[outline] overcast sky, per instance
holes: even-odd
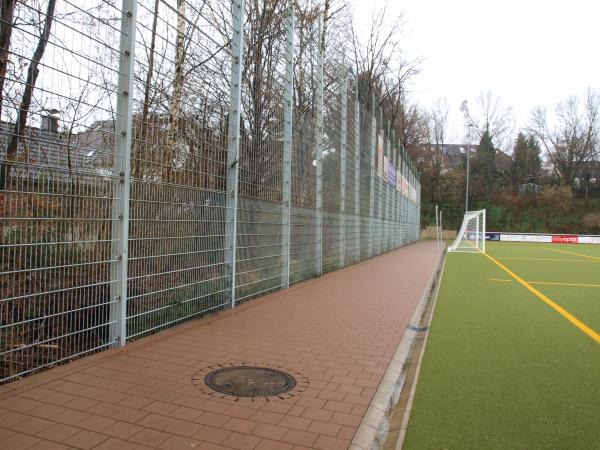
[[[504,0],[500,1],[480,0],[376,0],[354,0],[354,16],[359,28],[367,28],[374,6],[379,8],[386,4],[389,17],[404,13],[404,28],[403,48],[408,58],[422,57],[421,72],[412,82],[413,98],[429,108],[437,98],[448,98],[453,141],[461,140],[464,128],[459,108],[464,98],[473,104],[478,93],[490,89],[501,99],[503,105],[512,106],[517,128],[526,127],[531,110],[538,105],[553,108],[556,102],[572,95],[582,96],[588,86],[600,90],[600,0]]]

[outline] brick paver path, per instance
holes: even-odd
[[[423,242],[403,248],[343,270],[248,303],[219,315],[188,323],[132,344],[121,350],[111,350],[0,387],[0,448],[10,450],[24,448],[51,450],[64,448],[127,449],[289,449],[314,448],[330,450],[347,448],[393,355],[440,254],[433,242]],[[204,374],[210,365],[242,363],[286,368],[296,374],[300,384],[284,398],[232,400],[198,390],[190,381],[195,373]]]

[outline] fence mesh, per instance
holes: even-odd
[[[0,89],[0,381],[5,382],[78,357],[137,339],[189,319],[237,304],[415,241],[418,237],[420,187],[407,158],[402,160],[377,103],[357,97],[357,78],[330,25],[323,53],[319,7],[309,7],[295,15],[291,1],[246,3],[242,0],[91,0],[86,2],[42,0],[16,3],[6,66]]]

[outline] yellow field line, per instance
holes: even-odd
[[[531,284],[542,285],[549,285],[566,286],[583,287],[587,287],[600,288],[600,284],[591,284],[571,283],[551,282],[533,281],[529,281],[527,282]]]
[[[587,258],[594,260],[600,261],[600,257],[596,257],[584,254],[562,250],[546,247],[544,247],[544,249],[556,252],[558,252],[566,254],[574,255]]]
[[[593,261],[589,261],[582,259],[571,259],[549,258],[537,258],[517,257],[498,257],[498,259],[503,260],[515,260],[538,261],[548,261],[569,262],[573,262],[596,263],[600,263],[600,260],[599,262]]]
[[[491,256],[484,253],[485,256],[503,270],[533,294],[557,312],[583,332],[592,338],[596,343],[600,344],[600,334],[578,319],[566,310],[557,304],[532,286],[500,262]]]
[[[581,287],[600,288],[600,284],[594,284],[574,283],[556,282],[534,281],[525,281],[528,283],[534,285],[551,285],[564,286]],[[503,279],[491,278],[490,281],[501,282],[513,282],[509,279]]]

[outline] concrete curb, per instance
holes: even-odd
[[[425,289],[413,314],[406,330],[367,410],[349,448],[351,450],[378,450],[382,448],[388,433],[390,424],[389,420],[391,412],[397,403],[405,381],[405,367],[410,357],[415,340],[419,332],[418,328],[432,293],[440,277],[446,254],[444,250],[439,261],[432,272]]]
[[[412,409],[420,372],[426,348],[429,335],[429,331],[437,303],[439,291],[442,280],[442,276],[445,265],[445,257],[441,269],[440,277],[437,284],[433,298],[433,303],[427,325],[427,331],[426,331],[421,353],[418,358],[416,371],[414,375],[415,379],[410,392],[408,401],[403,417],[400,432],[396,443],[395,450],[401,450],[405,439],[408,426],[408,423]]]

